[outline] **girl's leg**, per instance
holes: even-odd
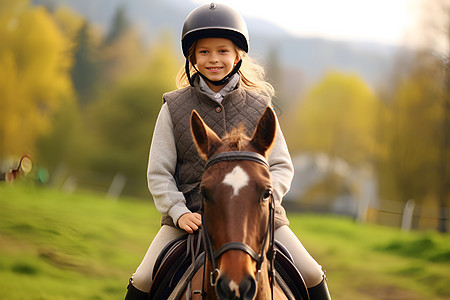
[[[321,266],[316,262],[303,246],[297,237],[288,226],[282,226],[275,230],[275,239],[282,243],[290,253],[294,260],[294,264],[300,272],[310,293],[310,299],[331,299],[329,295],[325,280],[325,276]]]
[[[153,268],[158,256],[162,250],[168,243],[174,239],[186,234],[186,232],[178,228],[166,225],[163,225],[153,240],[143,260],[132,277],[130,281],[130,285],[132,286],[128,288],[128,293],[132,293],[133,287],[139,291],[146,293],[148,293],[150,290],[152,279]],[[134,299],[133,297],[128,299]]]

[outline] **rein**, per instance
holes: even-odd
[[[256,263],[256,281],[258,282],[261,271],[261,267],[266,255],[269,262],[269,276],[271,291],[271,295],[273,300],[273,290],[275,269],[274,268],[275,253],[274,242],[274,235],[275,227],[274,223],[275,205],[272,193],[269,200],[269,215],[266,233],[259,253],[256,253],[251,247],[246,244],[238,242],[228,242],[215,251],[213,251],[209,235],[204,220],[204,210],[203,201],[201,210],[202,216],[202,231],[205,251],[212,264],[213,270],[210,274],[210,280],[211,286],[215,286],[217,282],[216,281],[220,274],[216,260],[224,253],[230,250],[239,250],[248,254]],[[269,170],[269,165],[265,157],[257,153],[248,151],[232,151],[215,154],[206,162],[205,171],[213,165],[220,162],[235,161],[250,161],[262,164]],[[269,244],[267,252],[264,256],[264,250],[267,244],[268,242]],[[206,294],[203,290],[202,295],[203,300]]]

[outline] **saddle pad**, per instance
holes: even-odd
[[[187,234],[186,234],[169,242],[162,250],[157,259],[155,263],[153,271],[152,278],[155,278],[157,272],[163,262],[166,258],[175,257],[172,252],[177,251],[178,248],[181,248],[180,251],[183,249],[186,250],[186,246]],[[186,252],[182,252],[183,255]]]
[[[204,257],[204,252],[202,248],[195,258],[194,265],[188,252],[188,234],[182,237],[174,240],[167,245],[158,257],[154,268],[153,281],[150,292],[150,299],[177,299],[193,276],[198,269],[203,265]],[[276,251],[275,262],[276,280],[286,294],[297,300],[308,300],[309,296],[306,286],[300,273],[294,265],[291,256],[285,247],[277,241],[275,241]],[[196,243],[198,236],[192,237],[189,238],[194,240],[189,243]],[[173,291],[177,295],[171,295]]]
[[[192,251],[195,249],[191,246],[197,244],[199,236],[196,234],[194,235],[185,235],[170,242],[162,251],[158,257],[154,267],[153,276],[154,279],[150,291],[150,299],[168,299],[170,295],[188,269],[192,264],[192,258],[193,260]],[[197,253],[194,254],[196,260],[204,250],[201,247]]]
[[[275,262],[274,263],[276,274],[276,279],[280,286],[284,291],[287,296],[290,292],[296,300],[309,300],[309,294],[303,279],[300,273],[293,263],[293,260],[285,255],[283,251],[279,251],[279,247],[276,250]]]

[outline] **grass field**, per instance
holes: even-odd
[[[153,236],[159,228],[159,215],[151,202],[128,198],[122,198],[117,201],[96,194],[80,192],[69,194],[56,190],[18,183],[14,184],[1,183],[0,188],[0,299],[123,299],[128,279],[140,262]],[[406,233],[392,228],[357,224],[350,219],[330,216],[290,214],[291,226],[311,253],[327,271],[328,281],[333,299],[397,299],[407,300],[430,299],[450,299],[450,236],[429,232]]]

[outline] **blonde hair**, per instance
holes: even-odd
[[[238,72],[240,76],[240,86],[245,89],[265,95],[269,97],[273,97],[275,93],[273,86],[265,80],[265,72],[263,67],[255,62],[246,52],[236,46],[235,49],[242,62],[242,64]],[[182,66],[179,71],[176,78],[176,82],[177,88],[183,88],[190,85],[186,73],[185,66]],[[195,52],[196,42],[194,42],[190,49],[188,58],[190,63],[189,67],[191,76],[197,72],[194,67],[195,63]]]

